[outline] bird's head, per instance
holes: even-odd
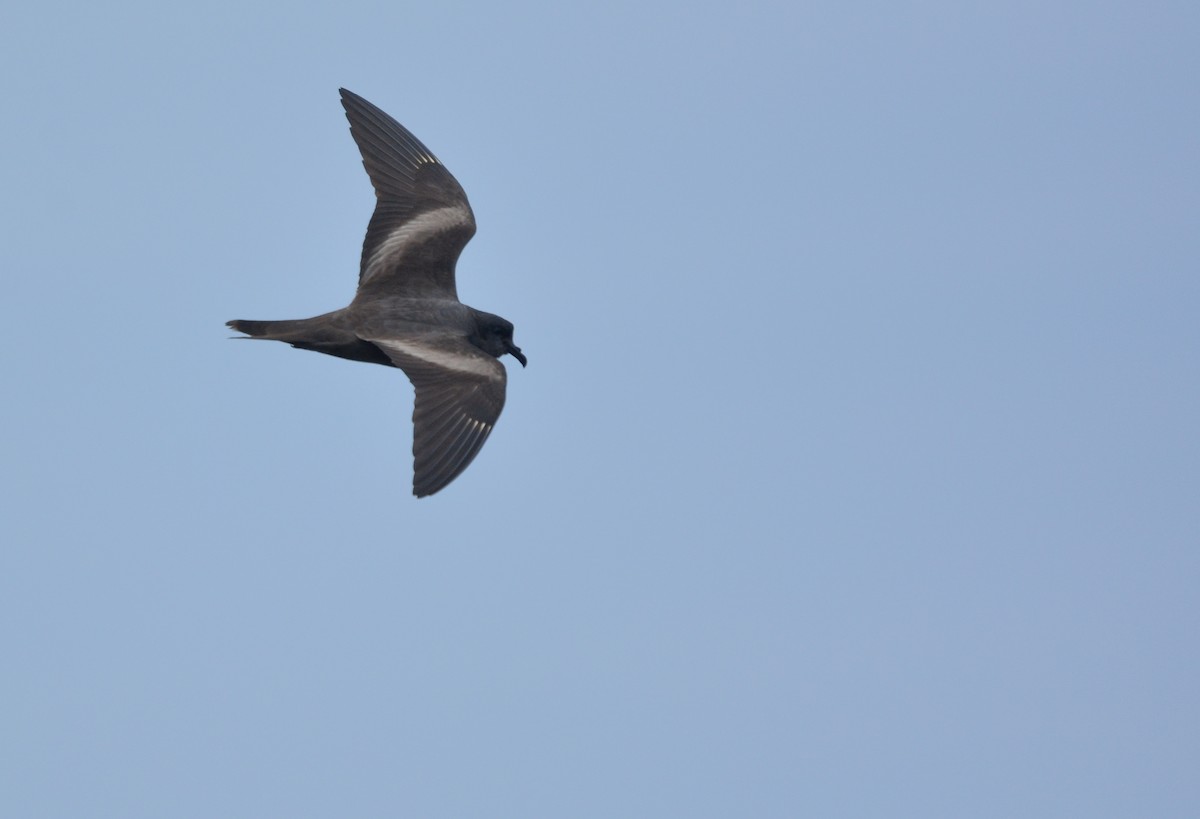
[[[517,359],[524,368],[527,364],[527,359],[520,349],[513,341],[514,327],[512,323],[496,315],[472,309],[476,320],[476,332],[470,339],[473,344],[497,358],[507,353]]]

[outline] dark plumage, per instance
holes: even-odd
[[[342,103],[378,200],[364,239],[357,294],[348,307],[308,319],[273,321],[233,320],[227,325],[251,337],[282,341],[294,347],[402,369],[414,386],[414,495],[421,497],[440,491],[468,466],[491,433],[505,403],[506,369],[497,359],[508,352],[525,366],[526,358],[512,340],[513,325],[501,317],[461,304],[456,292],[455,269],[459,254],[475,232],[475,218],[462,187],[429,150],[402,125],[363,98],[341,88]]]

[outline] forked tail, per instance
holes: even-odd
[[[264,321],[256,320],[233,320],[227,322],[227,326],[251,338],[282,341],[300,349],[310,350],[348,359],[393,366],[387,355],[375,345],[360,339],[352,332],[340,326],[332,319],[333,313],[308,319]]]
[[[280,320],[272,321],[250,320],[232,320],[227,322],[227,326],[250,337],[292,342],[305,340],[311,335],[313,319],[303,319],[299,320]]]

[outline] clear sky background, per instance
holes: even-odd
[[[9,7],[0,26],[0,269],[4,274],[0,539],[0,815],[7,817],[1194,817],[1200,814],[1200,47],[1200,7],[1191,2],[642,3],[44,3]],[[337,98],[339,85],[362,94],[414,130],[464,184],[480,225],[458,268],[463,301],[513,320],[529,369],[511,364],[507,410],[477,461],[442,494],[417,502],[411,493],[411,387],[400,372],[266,344],[227,341],[226,319],[307,317],[349,302],[373,195]]]

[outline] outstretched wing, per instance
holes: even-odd
[[[408,377],[415,388],[413,453],[414,457],[414,493],[418,498],[430,495],[445,487],[469,465],[486,441],[504,406],[506,387],[506,370],[498,360],[475,347],[462,337],[436,335],[418,339],[371,339]]]
[[[439,161],[413,134],[373,104],[345,89],[340,89],[341,99],[363,162],[378,197],[364,240],[358,290],[395,295],[457,299],[454,272],[457,258],[476,230],[473,213],[462,187]]]

